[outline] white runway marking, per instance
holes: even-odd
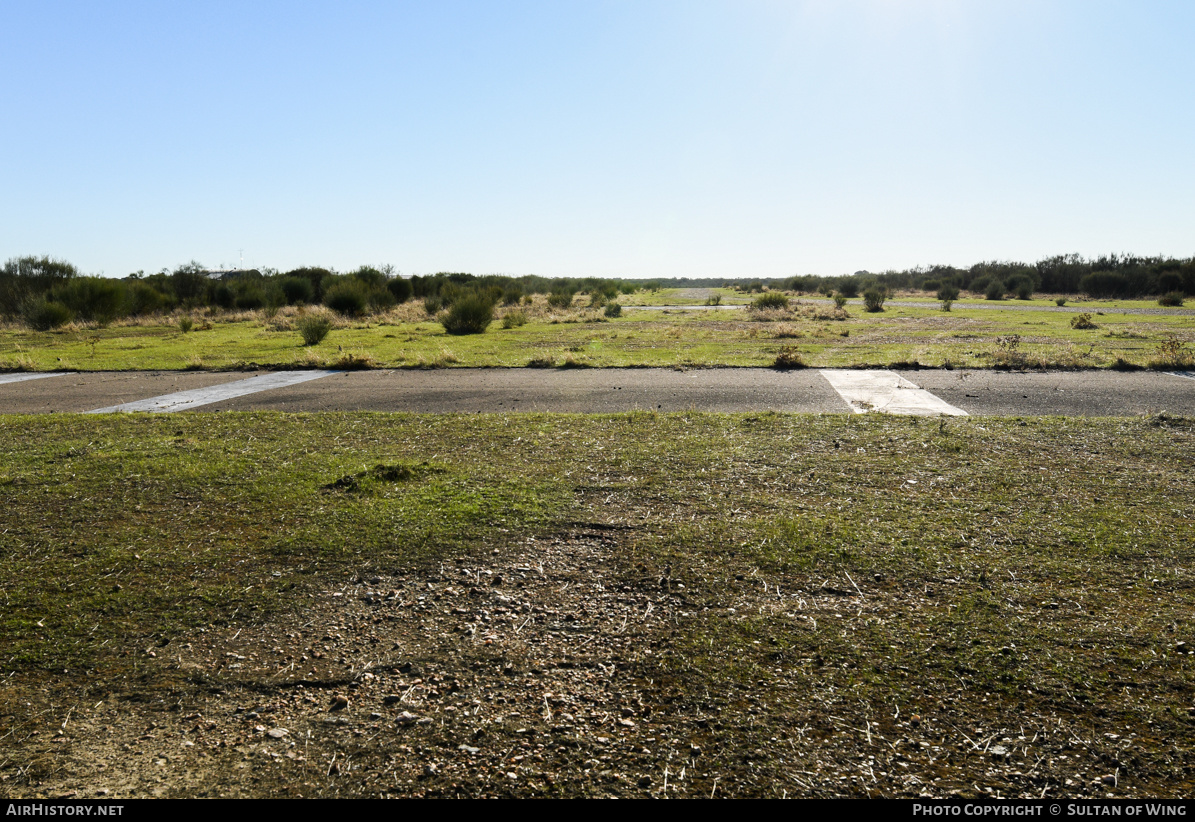
[[[856,413],[879,412],[903,415],[942,415],[967,416],[966,412],[947,403],[931,393],[890,371],[822,370],[822,375]]]
[[[74,372],[51,372],[47,373],[31,373],[9,374],[0,374],[0,384],[20,382],[23,381],[62,376],[67,375]]]
[[[1189,371],[1178,371],[1174,372],[1165,372],[1172,376],[1181,377],[1189,379],[1195,380],[1195,372]]]
[[[336,371],[289,371],[272,373],[205,388],[189,390],[97,409],[86,413],[100,413],[144,411],[157,413],[182,411],[250,394],[288,386],[340,373]]]

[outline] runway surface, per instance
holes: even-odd
[[[811,413],[883,413],[933,415],[1004,415],[1131,416],[1156,413],[1195,414],[1195,374],[1154,372],[1006,372],[975,370],[920,370],[914,371],[727,368],[699,369],[453,369],[443,370],[199,372],[109,372],[0,375],[0,413],[240,411],[270,410],[287,412],[376,411],[435,413],[499,413],[522,412],[609,413],[637,410],[768,411]]]

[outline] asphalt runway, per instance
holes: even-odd
[[[242,372],[107,372],[46,375],[0,375],[0,413],[238,411],[272,410],[285,412],[366,411],[437,413],[500,413],[523,412],[612,413],[636,410],[741,412],[864,413],[1004,415],[1129,416],[1160,413],[1195,415],[1195,376],[1156,372],[1006,372],[974,370],[866,371],[801,369],[789,371],[747,368],[679,369],[452,369],[437,370]]]

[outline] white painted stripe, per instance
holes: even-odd
[[[138,411],[155,412],[171,412],[182,411],[250,394],[288,386],[340,373],[336,371],[289,371],[272,373],[214,386],[175,393],[121,404],[94,410],[86,413],[132,412]]]
[[[823,370],[822,375],[856,413],[880,412],[903,415],[943,415],[966,416],[967,412],[953,406],[891,371]]]
[[[68,375],[74,372],[47,372],[45,373],[30,373],[8,374],[0,374],[0,384],[11,383]]]
[[[1175,372],[1164,372],[1172,376],[1180,377],[1195,380],[1195,372],[1189,371],[1179,371]]]

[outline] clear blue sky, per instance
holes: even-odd
[[[197,260],[209,265],[269,266],[391,264],[406,274],[442,271],[576,276],[777,276],[838,273],[999,258],[1031,261],[1056,252],[1195,255],[1195,2],[960,0],[743,0],[480,2],[69,2],[6,0],[0,7],[0,258],[47,253],[109,277]]]

